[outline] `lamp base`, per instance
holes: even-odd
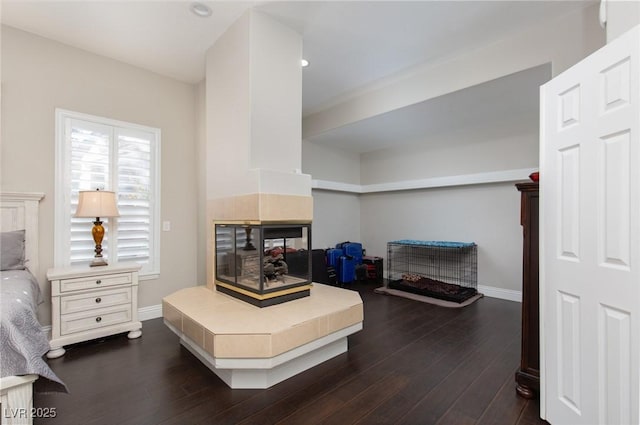
[[[102,266],[106,266],[109,264],[102,258],[94,258],[94,260],[90,263],[90,267]]]

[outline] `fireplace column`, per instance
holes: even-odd
[[[207,270],[209,287],[213,288],[214,272],[213,221],[257,223],[261,224],[295,222],[310,223],[312,219],[311,177],[301,173],[301,147],[302,45],[301,36],[292,29],[251,8],[233,24],[207,52],[206,76],[207,176],[208,255]]]

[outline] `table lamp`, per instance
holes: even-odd
[[[119,213],[117,207],[116,197],[115,192],[107,191],[97,189],[94,191],[80,191],[79,194],[77,210],[74,217],[84,218],[87,217],[95,217],[94,225],[92,229],[92,234],[95,244],[95,256],[90,266],[104,266],[108,264],[102,255],[102,242],[104,235],[104,229],[102,225],[101,217],[118,217]]]

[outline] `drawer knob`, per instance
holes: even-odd
[[[101,302],[101,298],[99,297],[95,299],[96,304],[97,303],[100,303]]]
[[[99,323],[100,321],[101,323],[102,318],[100,317],[96,317],[95,321]]]
[[[102,283],[101,280],[96,280],[96,284],[101,284]]]

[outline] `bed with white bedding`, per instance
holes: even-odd
[[[37,319],[37,308],[42,299],[40,288],[36,279],[28,270],[19,270],[0,270],[0,377],[35,374],[44,377],[58,385],[47,386],[53,390],[63,390],[64,386],[61,381],[48,366],[43,357],[49,349],[49,344],[47,336]]]
[[[43,197],[43,193],[0,193],[0,352],[0,401],[2,405],[1,424],[32,424],[31,414],[32,402],[32,383],[41,376],[47,381],[46,389],[52,391],[66,391],[64,384],[47,365],[43,358],[49,348],[48,338],[37,319],[38,304],[42,302],[42,295],[36,277],[39,271],[38,256],[38,212],[39,202]]]

